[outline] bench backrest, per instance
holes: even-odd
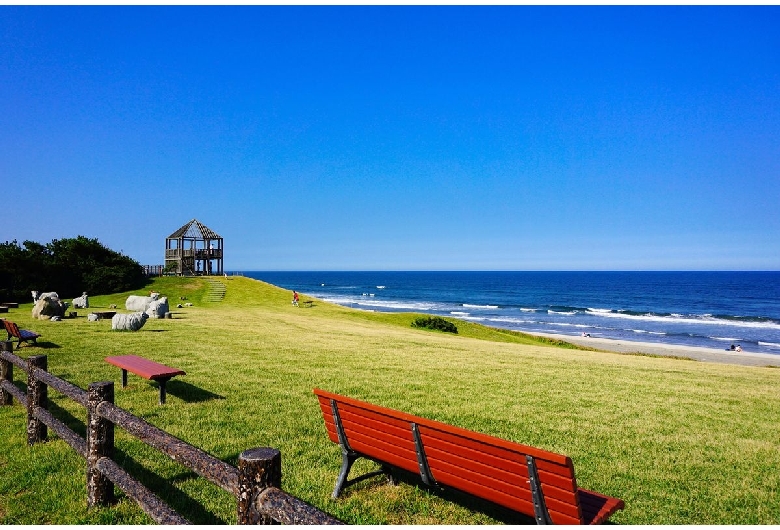
[[[315,388],[329,437],[335,443],[340,443],[332,409],[332,401],[336,403],[346,438],[352,450],[394,466],[417,474],[421,472],[412,426],[416,425],[432,479],[439,484],[449,486],[530,516],[534,516],[534,511],[526,455],[534,457],[549,516],[555,524],[583,524],[583,518],[572,461],[569,457],[423,418],[320,390]]]
[[[21,334],[19,328],[15,323],[8,320],[3,320],[4,326],[7,332],[12,336],[19,338],[21,338]]]

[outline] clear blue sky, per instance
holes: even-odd
[[[166,237],[194,217],[224,237],[227,270],[780,270],[780,7],[416,7],[4,7],[0,8],[0,181],[3,201],[0,240],[41,241],[86,235],[145,264],[162,264]]]

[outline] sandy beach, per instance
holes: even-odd
[[[608,339],[591,337],[581,337],[557,334],[535,333],[538,335],[557,339],[579,345],[621,353],[642,353],[656,355],[685,357],[706,362],[714,362],[747,366],[780,366],[780,356],[762,353],[742,352],[735,352],[708,348],[665,344]]]

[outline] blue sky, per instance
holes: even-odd
[[[225,268],[239,270],[780,270],[780,7],[558,7],[424,7],[418,6],[370,7],[125,7],[1,6],[0,11],[0,182],[4,191],[0,240],[41,241],[86,235],[145,264],[162,264],[166,236],[195,217],[225,238]]]

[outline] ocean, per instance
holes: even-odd
[[[272,272],[249,271],[238,273],[330,302],[366,311],[415,312],[452,317],[495,327],[534,333],[551,333],[576,336],[586,333],[593,337],[725,349],[738,344],[746,351],[780,355],[780,272],[432,272]]]

